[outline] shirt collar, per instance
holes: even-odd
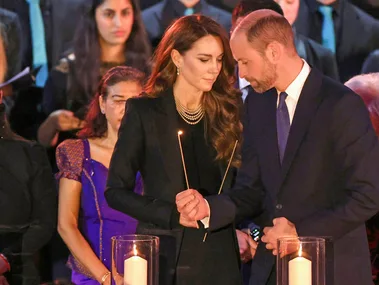
[[[185,5],[181,2],[178,0],[166,0],[166,2],[169,2],[175,12],[179,17],[183,16],[186,9],[187,9]],[[206,3],[205,0],[201,0],[191,8],[195,9],[194,10],[194,14],[199,13],[201,12],[203,7],[205,7]]]
[[[305,0],[306,4],[309,8],[309,9],[312,14],[318,12],[319,7],[322,5],[321,3],[316,0]],[[342,7],[345,0],[338,0],[336,1],[330,5],[333,9],[337,16],[340,15],[343,8],[344,7]]]
[[[305,60],[301,59],[303,60],[303,66],[300,72],[293,82],[289,85],[285,91],[289,97],[297,102],[299,99],[302,90],[306,80],[311,70],[310,66],[308,64]],[[278,90],[278,94],[280,93]]]
[[[247,79],[241,78],[239,76],[239,89],[241,90],[249,86],[250,84],[251,83],[246,80]]]

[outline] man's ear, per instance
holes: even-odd
[[[281,57],[283,52],[283,48],[278,42],[274,41],[267,46],[265,53],[266,57],[270,62],[274,64],[278,62],[279,61]]]

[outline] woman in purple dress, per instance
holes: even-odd
[[[59,181],[59,198],[58,231],[72,253],[67,264],[72,268],[72,282],[77,285],[87,285],[110,284],[111,246],[111,237],[117,235],[134,234],[137,222],[125,214],[109,208],[104,197],[104,193],[110,160],[117,140],[117,135],[124,113],[126,100],[141,93],[144,75],[140,72],[133,68],[120,66],[109,70],[103,77],[100,83],[95,97],[90,105],[86,119],[86,127],[78,134],[81,139],[73,140],[67,140],[58,146],[56,155],[59,172],[56,177]],[[138,175],[135,192],[141,192],[142,184]]]

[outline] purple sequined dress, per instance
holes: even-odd
[[[82,187],[80,213],[79,216],[79,229],[95,253],[107,268],[110,270],[111,260],[111,237],[118,235],[134,234],[137,224],[136,220],[122,213],[112,209],[107,204],[104,195],[108,170],[104,165],[90,158],[90,146],[88,140],[65,140],[57,149],[57,164],[60,172],[57,175],[57,179],[64,178],[72,179],[81,182]],[[99,285],[99,282],[91,278],[91,274],[73,256],[69,256],[68,264],[72,270],[72,282],[77,285]],[[142,184],[139,175],[136,180],[136,192],[141,194]]]

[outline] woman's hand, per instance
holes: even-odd
[[[50,114],[50,117],[54,119],[55,125],[55,129],[58,131],[67,131],[84,128],[85,122],[76,117],[75,116],[73,112],[66,110],[57,110]]]

